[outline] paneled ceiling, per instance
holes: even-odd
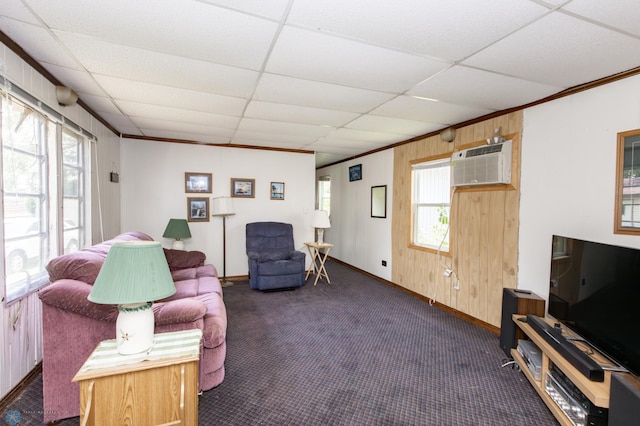
[[[329,164],[512,107],[524,105],[586,83],[640,66],[640,7],[637,0],[575,0],[571,1],[497,0],[219,0],[2,0],[0,7],[0,30],[63,84],[75,90],[84,104],[117,132],[125,136],[183,140],[209,144],[227,144],[315,151],[318,166]]]

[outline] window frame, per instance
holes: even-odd
[[[78,240],[71,246],[73,251],[77,250],[85,246],[90,220],[90,164],[91,137],[65,124],[62,116],[57,117],[47,113],[47,107],[36,106],[27,98],[18,97],[8,90],[1,90],[0,95],[0,129],[4,123],[4,118],[9,116],[13,104],[19,105],[37,120],[33,132],[37,134],[39,172],[37,194],[26,193],[16,184],[11,193],[7,193],[7,184],[4,174],[12,172],[3,165],[1,209],[2,225],[0,232],[3,241],[1,267],[3,278],[2,299],[5,305],[10,305],[19,301],[46,285],[49,277],[45,267],[49,260],[65,253],[65,232],[75,232]],[[10,271],[8,263],[7,232],[11,225],[23,221],[27,223],[32,220],[39,227],[38,232],[32,236],[28,233],[13,239],[27,241],[24,237],[39,238],[37,252],[26,254],[26,265],[19,271]],[[40,201],[32,214],[26,214],[29,210],[12,214],[7,212],[7,196],[17,197],[36,196]],[[76,143],[75,162],[65,161],[63,153],[63,137],[72,138]],[[16,145],[11,141],[3,139],[10,133],[3,133],[0,137],[0,146],[2,150],[0,162],[5,163],[5,154],[14,155]],[[73,200],[78,209],[74,216],[78,218],[78,223],[71,227],[65,215],[65,200]],[[77,193],[70,197],[65,195],[64,184],[73,184]],[[65,179],[64,172],[74,170],[71,175],[71,179]],[[16,249],[29,250],[18,245]],[[7,107],[7,115],[2,111]]]
[[[614,234],[640,235],[640,227],[636,228],[627,226],[623,226],[623,217],[625,210],[624,198],[625,178],[625,168],[626,164],[625,153],[625,144],[628,138],[638,139],[638,143],[640,143],[640,129],[628,131],[617,133],[616,171],[615,205],[614,208]],[[640,182],[640,177],[632,176]],[[634,205],[632,202],[631,207],[634,211]],[[640,194],[637,196],[640,198]]]
[[[453,252],[453,242],[452,222],[453,194],[450,183],[451,168],[450,159],[450,153],[436,155],[409,161],[409,171],[411,184],[409,189],[410,193],[410,207],[409,211],[410,219],[410,226],[408,238],[410,248],[442,255],[443,256],[451,257]],[[414,187],[415,183],[414,172],[417,165],[424,163],[436,163],[439,162],[448,167],[449,181],[448,189],[449,201],[446,205],[448,208],[448,221],[445,233],[448,239],[448,247],[443,248],[442,243],[438,246],[428,246],[415,243],[414,238],[416,231],[416,219],[415,215],[416,209],[416,204],[414,201],[415,188]],[[428,203],[431,205],[444,205],[441,203]]]

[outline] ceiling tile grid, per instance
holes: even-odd
[[[0,31],[62,83],[74,89],[86,105],[121,134],[202,143],[247,145],[283,149],[315,150],[318,167],[500,111],[544,99],[566,89],[640,66],[640,11],[635,0],[458,0],[443,2],[370,0],[366,2],[335,0],[183,0],[113,0],[106,2],[95,0],[2,0],[0,7]]]

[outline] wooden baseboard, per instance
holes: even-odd
[[[328,255],[328,258],[335,262],[343,265],[376,280],[398,289],[412,296],[425,302],[432,306],[436,307],[470,323],[485,329],[496,335],[500,335],[500,329],[497,327],[443,304],[433,300],[427,297],[414,292],[408,289],[358,268]]]

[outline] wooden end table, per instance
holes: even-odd
[[[304,243],[307,247],[312,260],[312,264],[305,277],[305,281],[312,272],[316,274],[314,285],[315,286],[320,278],[324,277],[330,285],[330,280],[325,267],[325,262],[330,250],[334,245],[329,243],[306,242]],[[320,251],[324,249],[324,252]]]
[[[117,354],[116,339],[102,341],[71,381],[80,382],[80,425],[113,425],[120,424],[143,425],[198,425],[198,369],[200,346],[202,331],[197,329],[183,331],[154,334],[154,346],[148,351],[140,354],[126,355]]]

